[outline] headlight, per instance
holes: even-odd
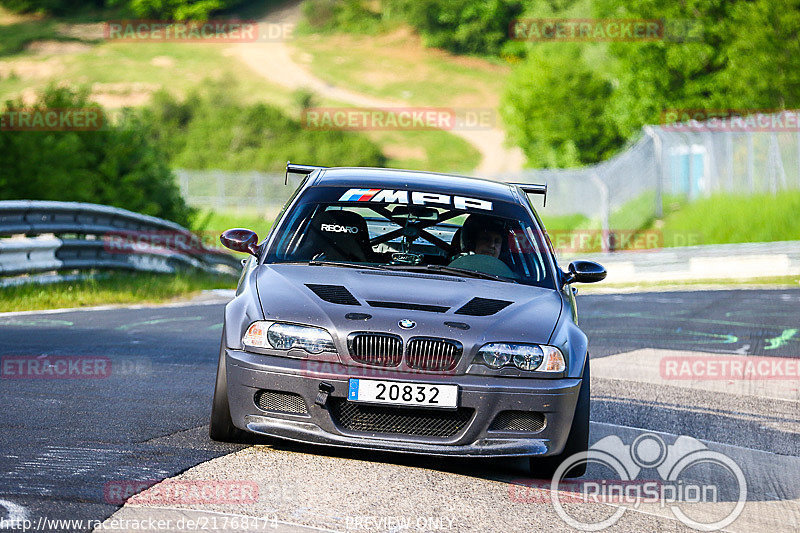
[[[251,324],[242,339],[242,343],[247,346],[285,350],[294,349],[302,349],[314,355],[325,351],[336,352],[335,346],[329,332],[321,328],[276,322],[271,325],[267,322],[258,321]]]
[[[483,363],[491,368],[498,369],[508,363],[511,358],[511,352],[510,354],[511,345],[495,343],[482,347],[478,353],[478,356],[482,359]]]
[[[526,371],[553,372],[563,372],[566,368],[565,358],[560,350],[553,346],[529,344],[490,343],[484,346],[478,351],[476,362],[483,364],[494,369],[498,369],[511,363],[518,369]]]

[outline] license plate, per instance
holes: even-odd
[[[409,383],[390,381],[358,379],[349,379],[349,387],[348,400],[356,402],[381,403],[389,404],[441,408],[456,408],[458,401],[458,385],[450,385]]]

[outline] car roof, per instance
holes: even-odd
[[[399,189],[415,190],[416,189],[443,194],[472,196],[519,204],[520,198],[514,187],[506,183],[479,178],[431,172],[396,169],[355,167],[322,168],[309,185],[311,187],[324,186]]]

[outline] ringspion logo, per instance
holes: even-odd
[[[743,472],[737,463],[726,455],[712,450],[698,440],[687,436],[680,436],[669,446],[659,435],[644,432],[627,445],[619,436],[610,435],[596,442],[585,452],[577,453],[565,459],[557,469],[549,483],[522,480],[509,486],[509,499],[516,503],[539,503],[549,500],[560,518],[571,527],[583,531],[599,531],[615,525],[626,511],[646,503],[669,509],[673,516],[685,525],[700,531],[713,531],[725,528],[736,520],[743,510],[747,497],[747,483]],[[596,465],[595,468],[610,470],[614,475],[614,479],[596,479],[564,480],[565,474],[578,465]],[[612,503],[614,511],[609,515],[585,514],[580,504]],[[696,517],[686,512],[698,505],[714,504],[725,501],[731,505],[719,507],[719,512]]]

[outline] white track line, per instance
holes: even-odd
[[[5,507],[8,512],[8,517],[5,518],[5,521],[13,524],[19,524],[28,519],[28,513],[25,507],[4,499],[0,499],[0,506]]]

